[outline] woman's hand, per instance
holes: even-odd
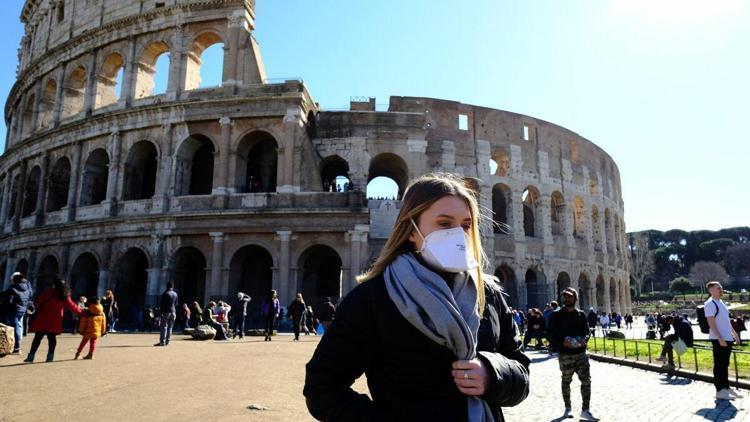
[[[451,372],[455,383],[460,392],[469,396],[480,396],[485,393],[488,383],[488,377],[486,368],[480,359],[476,358],[471,360],[458,360],[453,363]]]

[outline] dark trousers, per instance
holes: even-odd
[[[239,336],[240,338],[244,338],[245,330],[245,321],[246,317],[242,315],[239,315],[235,317],[234,322],[234,333],[233,337]]]
[[[269,315],[271,316],[266,316],[265,321],[265,326],[264,326],[266,337],[269,338],[273,335],[273,331],[276,317],[274,316],[276,315]]]
[[[34,355],[38,349],[42,340],[42,338],[46,336],[48,340],[48,355],[52,355],[54,354],[57,342],[57,334],[41,332],[37,332],[33,338],[31,347],[30,352],[31,355]]]
[[[292,320],[294,333],[295,339],[299,339],[300,332],[301,330],[302,318],[297,318],[293,317]]]
[[[668,356],[668,363],[674,364],[673,349],[673,343],[679,339],[677,335],[673,333],[666,336],[663,348],[660,356]]]
[[[523,346],[526,347],[530,342],[532,338],[536,338],[536,346],[539,347],[542,345],[542,340],[543,332],[540,330],[536,330],[530,329],[525,333],[524,338]]]
[[[733,345],[733,341],[726,341],[727,347],[721,347],[718,340],[711,340],[713,348],[713,354],[714,364],[713,368],[714,384],[716,391],[729,388],[728,373],[728,369]]]

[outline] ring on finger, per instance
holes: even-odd
[[[467,371],[464,371],[463,376],[463,378],[466,379],[464,380],[469,379],[469,377]]]

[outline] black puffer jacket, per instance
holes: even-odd
[[[344,298],[337,311],[336,318],[323,337],[307,367],[304,393],[309,411],[316,419],[328,421],[467,421],[467,399],[456,387],[451,374],[451,365],[456,359],[452,351],[430,340],[403,317],[389,296],[382,275],[357,286]],[[503,421],[501,406],[514,406],[523,401],[529,393],[529,360],[520,350],[516,326],[498,286],[485,287],[487,300],[478,335],[478,355],[489,371],[490,383],[485,398],[492,409],[496,421]],[[368,386],[372,397],[354,392],[350,387],[364,372],[367,376]]]

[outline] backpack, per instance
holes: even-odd
[[[710,332],[710,327],[706,318],[705,313],[704,306],[696,306],[696,309],[698,324],[702,333],[707,334]],[[712,299],[712,303],[717,307],[717,315],[718,313],[718,306]]]

